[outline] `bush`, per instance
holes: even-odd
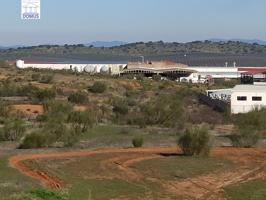
[[[54,75],[52,74],[45,74],[47,75],[42,75],[39,81],[41,83],[47,84],[51,83],[54,77]]]
[[[68,101],[73,103],[80,104],[84,104],[88,103],[88,99],[87,94],[80,92],[75,92],[77,93],[73,93],[68,97]]]
[[[87,128],[92,128],[95,123],[97,122],[97,118],[96,113],[95,113],[91,111],[85,111],[83,112],[75,111],[71,113],[70,113],[68,117],[68,122],[72,123],[73,128],[77,130],[77,131],[79,130],[83,133],[87,131],[89,129]]]
[[[129,111],[127,103],[123,100],[121,99],[116,99],[113,103],[113,112],[117,114],[124,115],[126,115],[128,112]]]
[[[40,101],[52,100],[53,99],[56,97],[56,91],[53,89],[39,89],[34,92],[34,97],[36,98]]]
[[[20,146],[21,149],[27,149],[42,148],[47,146],[47,136],[43,134],[39,133],[33,133],[28,135],[24,138],[24,139]]]
[[[31,75],[31,79],[34,81],[39,81],[41,77],[40,73],[35,73]]]
[[[81,134],[82,133],[81,130],[77,130],[76,128],[72,128],[70,129],[66,132],[65,133],[63,138],[64,146],[67,147],[71,147],[76,143],[79,141],[79,137]]]
[[[255,110],[251,112],[242,114],[239,114],[233,117],[234,124],[238,127],[242,129],[247,129],[251,130],[264,131],[266,128],[266,109],[261,109],[263,110]]]
[[[0,117],[7,118],[9,116],[11,108],[10,107],[6,102],[0,101]]]
[[[260,137],[258,133],[258,132],[253,129],[247,128],[243,129],[238,130],[238,133],[233,134],[227,137],[231,140],[233,146],[235,147],[244,148],[250,148],[257,144],[258,141]]]
[[[30,192],[30,194],[39,199],[48,200],[67,200],[68,198],[67,199],[66,195],[61,194],[56,191],[48,190],[41,189],[37,189]]]
[[[162,76],[160,75],[154,75],[153,78],[153,80],[157,81],[161,81],[162,80]]]
[[[176,126],[182,127],[184,123],[183,99],[183,96],[180,92],[179,94],[159,95],[159,96],[140,106],[141,112],[143,116],[143,120],[145,120],[145,124],[150,125],[161,125],[167,127],[178,127]]]
[[[131,107],[138,105],[137,104],[136,100],[133,98],[127,98],[127,105]]]
[[[73,106],[69,103],[67,102],[57,101],[51,100],[53,101],[48,101],[44,102],[44,111],[46,112],[43,114],[49,116],[47,117],[43,117],[49,120],[54,119],[59,120],[63,122],[64,122],[68,119],[68,115],[73,111]]]
[[[132,143],[135,148],[138,148],[143,146],[144,141],[143,137],[139,136],[137,137],[136,137],[132,139]]]
[[[106,91],[107,87],[105,83],[101,82],[95,82],[91,87],[90,86],[88,90],[91,92],[96,93],[104,93]]]
[[[177,142],[179,146],[182,150],[185,156],[186,155],[190,156],[199,155],[207,155],[209,154],[210,146],[209,147],[210,137],[208,131],[208,129],[204,126],[196,126],[186,130],[185,134],[180,137]]]
[[[24,121],[17,119],[8,120],[7,123],[6,121],[2,130],[2,134],[1,134],[3,138],[2,139],[6,141],[16,141],[20,139],[22,137],[26,130],[25,126]]]

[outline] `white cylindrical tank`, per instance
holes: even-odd
[[[100,73],[109,73],[109,69],[111,69],[107,66],[102,66],[100,70]]]
[[[24,63],[26,63],[22,60],[17,60],[16,63],[16,67],[21,69],[24,68]]]
[[[96,68],[94,67],[96,66],[88,65],[84,67],[84,71],[88,73],[95,73]]]

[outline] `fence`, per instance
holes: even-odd
[[[206,94],[199,93],[198,96],[198,97],[200,101],[201,102],[207,105],[215,110],[219,111],[220,112],[225,112],[229,109],[230,105],[227,103],[226,103],[223,101],[217,99],[213,99],[208,96],[204,95]]]

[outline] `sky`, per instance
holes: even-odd
[[[169,42],[174,41],[179,42],[183,42],[216,38],[228,39],[237,38],[266,40],[266,0],[41,0],[41,20],[31,21],[21,20],[21,0],[0,0],[0,46],[21,45],[56,44],[63,44],[88,43],[94,41],[111,41],[116,40],[129,42],[146,41],[157,41],[161,40]]]

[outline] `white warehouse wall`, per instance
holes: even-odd
[[[209,75],[213,77],[214,78],[239,78],[241,75],[241,73],[239,72],[237,67],[189,67],[188,69],[194,70],[198,72],[197,73],[203,77],[205,77]]]
[[[109,68],[112,75],[115,75],[120,73],[122,69],[123,69],[128,65],[126,64],[52,64],[54,63],[48,64],[40,64],[30,63],[26,63],[22,60],[18,60],[16,63],[16,66],[21,69],[32,68],[39,69],[43,69],[62,70],[75,70],[79,72],[83,72],[86,66],[87,67],[93,67],[95,70],[94,74],[95,73],[100,73],[102,68],[107,69],[105,68]]]
[[[250,91],[242,92],[244,91],[233,91],[232,95],[231,96],[231,112],[232,114],[245,113],[252,111],[256,108],[261,109],[262,107],[266,107],[266,91],[256,92],[255,90],[254,92]],[[238,101],[237,98],[239,96],[246,96],[248,100],[244,101]],[[252,97],[262,97],[262,101],[252,101]]]

